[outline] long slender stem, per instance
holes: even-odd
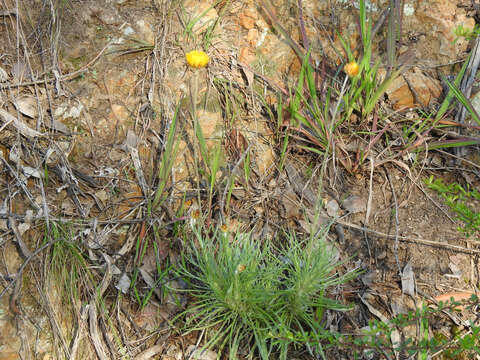
[[[196,145],[200,146],[199,142],[197,138],[196,134],[198,134],[198,126],[199,126],[197,114],[197,107],[198,85],[198,71],[195,71],[193,82],[193,94],[191,94],[192,110],[193,125],[194,133],[194,140],[195,138],[197,143]],[[195,172],[197,192],[197,196],[198,206],[201,207],[200,184],[200,178],[198,168],[198,155],[197,146],[194,146]]]
[[[335,168],[335,143],[332,134],[335,129],[336,117],[346,89],[346,85],[349,77],[345,75],[345,79],[342,86],[341,91],[336,104],[327,132],[327,136],[329,136],[329,145],[331,144],[334,170],[334,174],[336,173]],[[320,215],[320,211],[322,207],[323,203],[321,196],[321,192],[323,189],[323,181],[327,163],[328,163],[328,155],[330,146],[327,146],[325,151],[321,169],[320,174],[320,181],[317,193],[317,202],[315,208],[314,226],[316,226]],[[315,232],[320,232],[321,228],[319,230]]]
[[[340,105],[343,100],[343,96],[345,92],[346,88],[346,85],[349,78],[349,76],[345,76],[345,80],[344,80],[338,100],[336,105],[335,110],[332,116],[332,119],[330,123],[330,128],[328,132],[329,134],[331,144],[332,152],[332,158],[333,170],[334,168],[333,174],[337,174],[336,169],[335,153],[336,151],[335,147],[335,143],[333,135],[332,135],[335,130],[336,118]],[[335,175],[334,182],[335,182],[336,177]]]

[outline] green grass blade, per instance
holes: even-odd
[[[450,103],[453,97],[454,96],[452,91],[450,90],[449,92],[442,103],[439,110],[436,115],[434,122],[434,126],[441,119],[448,109],[450,105]],[[465,72],[471,55],[469,55],[465,61],[460,71],[455,79],[453,84],[457,87],[458,87],[462,79]]]
[[[167,137],[167,140],[164,151],[161,158],[158,175],[159,179],[159,183],[156,191],[154,197],[151,208],[149,211],[154,210],[160,205],[164,198],[163,192],[164,192],[168,179],[175,160],[178,149],[179,141],[176,141],[177,118],[180,107],[181,101],[179,101],[175,110],[173,118],[171,122]]]
[[[455,83],[452,83],[449,81],[444,76],[443,79],[447,84],[449,87],[450,91],[455,97],[467,110],[477,124],[480,125],[480,118],[477,112],[470,101],[463,93]]]

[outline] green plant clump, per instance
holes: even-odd
[[[323,327],[322,318],[325,309],[348,310],[349,308],[326,296],[327,289],[346,282],[355,277],[359,271],[351,271],[344,275],[338,275],[334,270],[340,264],[335,259],[333,248],[327,244],[323,236],[311,237],[305,241],[301,241],[291,234],[287,234],[285,244],[277,249],[270,241],[254,241],[249,234],[239,234],[231,240],[226,232],[216,230],[213,236],[205,236],[206,232],[199,228],[194,228],[195,237],[177,272],[188,284],[187,290],[193,297],[192,305],[179,316],[185,318],[185,329],[187,333],[193,331],[206,331],[208,339],[204,347],[209,348],[216,346],[220,354],[225,347],[229,349],[229,359],[236,359],[242,345],[253,345],[249,351],[258,353],[261,359],[277,358],[286,359],[288,351],[296,347],[308,348],[310,352],[324,356],[321,343],[330,336]]]
[[[465,27],[462,25],[464,24],[459,24],[454,30],[454,34],[456,35],[456,39],[454,41],[455,44],[462,37],[469,41],[473,40],[478,36],[480,35],[480,25],[479,27],[477,23],[473,28]]]
[[[464,306],[467,311],[472,311],[479,304],[477,295],[472,295],[470,299],[463,301],[456,301],[452,298],[446,302],[440,302],[436,305],[428,306],[424,304],[414,311],[410,311],[406,314],[400,314],[394,317],[387,322],[376,320],[371,320],[368,326],[362,329],[362,333],[355,335],[331,334],[343,348],[351,349],[352,358],[356,359],[373,358],[391,359],[398,358],[419,359],[472,359],[480,353],[479,340],[480,328],[477,323],[469,321],[466,328],[447,336],[440,332],[429,332],[429,323],[441,314],[448,314],[457,312],[459,306]],[[416,324],[418,330],[417,337],[407,337],[399,342],[392,342],[392,333]]]
[[[456,213],[458,219],[464,223],[464,227],[460,227],[457,229],[468,237],[480,232],[480,211],[476,210],[467,202],[480,201],[480,192],[474,189],[470,189],[468,184],[466,188],[457,183],[445,184],[442,179],[434,179],[433,176],[425,180],[426,185],[431,189],[437,191],[452,211]]]

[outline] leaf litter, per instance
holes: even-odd
[[[177,300],[173,295],[165,299],[157,284],[155,244],[162,260],[174,258],[182,251],[180,238],[167,244],[162,238],[171,236],[173,229],[186,216],[176,213],[177,205],[200,206],[195,198],[204,199],[207,187],[196,188],[196,179],[191,166],[194,139],[182,137],[184,157],[173,165],[168,200],[155,216],[146,217],[146,199],[156,187],[155,165],[167,138],[159,123],[166,127],[175,101],[189,82],[182,79],[189,76],[178,60],[181,52],[171,39],[164,38],[152,48],[118,57],[103,58],[107,45],[98,40],[117,35],[118,12],[100,7],[96,13],[86,13],[86,23],[99,34],[86,49],[94,55],[84,57],[77,48],[68,49],[59,66],[68,76],[56,76],[66,93],[88,105],[88,112],[83,106],[51,116],[64,105],[54,78],[34,78],[42,73],[39,60],[58,59],[56,44],[44,59],[36,58],[31,50],[32,69],[23,60],[15,59],[0,69],[3,92],[11,91],[8,86],[30,81],[6,101],[2,96],[0,144],[8,149],[2,159],[6,181],[1,182],[9,195],[1,214],[12,224],[3,232],[19,245],[20,252],[33,264],[40,258],[33,249],[42,249],[42,233],[52,231],[51,224],[35,234],[41,221],[72,224],[73,238],[82,241],[87,253],[88,266],[100,282],[78,287],[86,307],[73,302],[77,316],[76,330],[60,323],[53,331],[65,358],[114,358],[123,352],[140,360],[160,354],[204,358],[216,357],[216,353],[196,350],[202,334],[195,339],[185,338],[185,353],[174,344],[180,338],[173,335],[167,339],[163,330],[137,331],[134,317],[108,322],[103,311],[107,308],[118,315],[120,309],[110,297],[116,289],[127,295],[118,302],[133,307],[132,273],[137,265],[142,279],[137,289],[141,297],[153,289],[155,296],[149,303],[158,308],[167,303],[175,304]],[[449,244],[453,236],[448,227],[433,231],[431,224],[439,224],[442,217],[427,201],[419,200],[400,214],[399,259],[404,269],[399,275],[392,260],[391,195],[383,178],[376,174],[371,178],[374,188],[371,194],[365,192],[365,178],[347,176],[330,190],[328,206],[321,213],[320,224],[334,223],[343,227],[337,234],[342,257],[359,257],[361,266],[380,271],[383,281],[373,276],[361,285],[362,290],[377,289],[367,297],[355,295],[354,301],[376,317],[388,323],[388,301],[373,304],[373,300],[394,291],[416,298],[418,287],[434,292],[437,285],[448,295],[468,271],[459,264],[441,262],[444,254],[465,251],[463,245]],[[219,109],[231,109],[227,120],[245,116],[254,126],[241,130],[242,142],[237,148],[233,197],[221,196],[224,216],[239,217],[239,227],[249,228],[257,238],[276,235],[282,226],[288,225],[308,234],[315,217],[311,209],[317,202],[315,179],[308,181],[306,167],[294,165],[309,162],[308,157],[289,148],[283,177],[274,178],[267,153],[255,144],[266,139],[267,146],[274,140],[266,133],[255,133],[258,119],[264,122],[259,105],[264,100],[250,96],[258,81],[264,85],[264,94],[269,84],[280,83],[280,78],[264,72],[268,64],[240,64],[247,79],[221,65],[221,44],[215,43],[212,49],[212,66],[200,78],[211,79],[227,73],[231,88],[240,88],[240,98],[254,99],[253,104],[232,101],[233,95],[220,94],[218,103],[207,104],[211,115],[223,121],[224,115]],[[413,190],[401,180],[410,169],[405,163],[394,160],[380,164],[391,173],[399,199],[408,199]],[[192,30],[199,34],[215,23],[217,15],[210,11],[211,20],[203,19]],[[35,85],[51,94],[52,104],[32,96]],[[183,129],[188,129],[190,110],[187,105],[179,111]],[[137,246],[146,248],[149,253],[142,263],[134,264]],[[162,319],[154,310],[151,316],[160,326],[176,314],[167,310]],[[156,116],[144,116],[140,110],[144,95]],[[146,245],[141,227],[159,228]],[[363,232],[366,225],[372,249],[371,258],[365,251]],[[367,206],[366,195],[371,195],[371,213],[366,224],[362,224]],[[158,136],[158,150],[145,140],[153,131]],[[449,270],[454,276],[443,286],[439,274]],[[160,25],[164,34],[173,28],[172,19]],[[72,347],[65,344],[65,336],[70,330],[74,333]],[[73,34],[81,31],[64,28],[66,39],[74,40]],[[35,208],[32,222],[26,222],[27,207]],[[118,2],[118,11],[128,17],[128,6]],[[206,103],[213,90],[207,85],[202,92]],[[24,291],[15,298],[19,306],[28,298]],[[229,174],[228,158],[223,160],[221,173]],[[168,277],[169,287],[182,287],[182,283]],[[391,342],[399,342],[399,332],[393,332]],[[172,52],[160,60],[158,55],[167,49]],[[216,132],[212,130],[210,142],[218,141]],[[227,35],[230,23],[221,24]],[[165,2],[156,1],[156,6],[165,7]],[[382,286],[388,281],[394,289]],[[265,46],[269,45],[269,35],[264,40]],[[429,250],[438,244],[440,251]],[[11,84],[8,69],[15,80]],[[161,77],[169,87],[159,83]],[[414,239],[431,239],[430,243]],[[146,337],[150,342],[137,342]],[[20,135],[20,143],[12,140]],[[87,332],[91,341],[83,339]],[[261,24],[259,17],[253,26]]]

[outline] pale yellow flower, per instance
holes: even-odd
[[[352,61],[345,65],[344,70],[346,74],[350,77],[354,77],[358,75],[359,71],[359,65],[354,61]]]
[[[186,60],[189,66],[190,66],[194,68],[201,68],[206,67],[209,61],[209,57],[205,52],[196,50],[195,50],[188,52],[186,55]]]
[[[224,224],[220,226],[221,236],[226,239],[228,236],[228,228],[226,224]]]

